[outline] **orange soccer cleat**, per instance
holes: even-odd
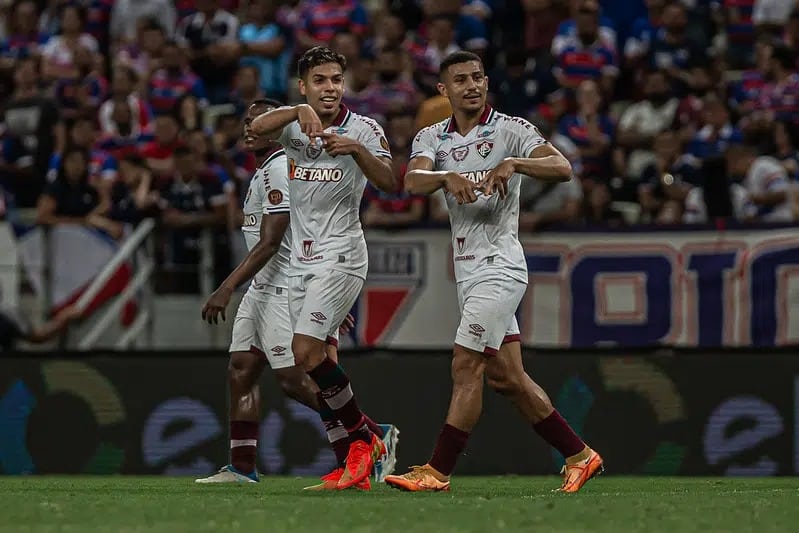
[[[436,476],[433,468],[429,465],[412,466],[410,472],[400,476],[396,475],[390,475],[385,478],[385,482],[391,487],[406,491],[415,492],[425,491],[430,492],[449,491],[450,485],[450,480],[442,481]]]
[[[338,490],[338,483],[344,472],[344,467],[338,467],[329,473],[321,477],[322,483],[304,488],[303,490],[313,491]],[[362,490],[371,490],[371,483],[368,477],[355,485],[355,488]]]
[[[339,480],[336,489],[341,490],[356,486],[364,480],[368,481],[368,477],[372,472],[376,461],[387,452],[383,441],[374,434],[370,434],[371,438],[370,442],[366,442],[362,440],[357,440],[351,444],[344,471]]]
[[[573,493],[577,492],[591,479],[604,471],[604,465],[602,457],[592,449],[588,458],[573,464],[565,464],[560,472],[563,476],[563,482],[561,488],[554,490],[558,492]]]

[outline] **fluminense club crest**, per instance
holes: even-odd
[[[481,157],[486,158],[491,152],[493,148],[494,143],[487,140],[485,140],[480,142],[476,145],[476,149],[478,153]]]

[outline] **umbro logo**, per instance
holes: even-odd
[[[290,141],[292,145],[296,148],[301,148],[303,147],[305,143],[301,140],[300,139],[292,138]]]
[[[281,346],[276,346],[271,349],[271,351],[277,355],[280,355],[286,352],[287,350],[285,347]]]
[[[312,320],[312,321],[318,324],[323,325],[327,318],[323,313],[319,312],[314,312],[310,313]]]
[[[470,330],[476,333],[481,334],[485,332],[485,330],[481,325],[477,324],[470,324],[469,326]]]

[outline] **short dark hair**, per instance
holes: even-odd
[[[458,51],[447,56],[440,64],[440,74],[442,77],[449,67],[453,65],[475,61],[479,62],[482,66],[482,60],[477,54],[467,51]]]
[[[773,47],[772,58],[778,62],[783,69],[788,70],[793,70],[796,59],[796,55],[793,49],[783,44],[779,44]]]
[[[174,157],[193,156],[193,152],[189,147],[184,144],[180,144],[175,148],[174,153]]]
[[[342,71],[346,70],[347,62],[345,57],[329,48],[324,46],[317,46],[306,51],[298,61],[298,76],[303,79],[310,70],[310,69],[328,63],[338,63],[341,67]]]
[[[285,104],[275,99],[267,98],[260,98],[251,102],[249,107],[256,106],[268,106],[276,108],[283,107]]]

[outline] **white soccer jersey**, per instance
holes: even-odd
[[[480,195],[475,203],[459,205],[453,195],[447,192],[446,198],[450,216],[456,280],[460,282],[479,276],[489,270],[500,270],[515,279],[527,283],[528,275],[525,257],[518,236],[519,196],[521,179],[529,179],[515,173],[508,182],[508,196],[502,200],[497,192],[490,197]],[[535,148],[547,143],[534,126],[524,119],[501,114],[487,106],[478,125],[464,137],[458,133],[453,117],[421,130],[414,139],[411,157],[425,157],[434,162],[434,169],[457,172],[471,181],[478,183],[507,157],[528,157]]]
[[[302,275],[312,272],[337,270],[365,279],[368,267],[367,249],[359,216],[360,203],[367,180],[352,156],[332,157],[319,145],[312,141],[301,131],[299,123],[295,121],[284,128],[279,140],[288,155],[291,201],[292,250],[291,261],[292,275]],[[341,111],[326,132],[356,139],[376,156],[390,158],[389,146],[382,128],[372,119],[350,112],[343,104]]]
[[[288,166],[285,152],[281,149],[270,155],[256,171],[250,183],[243,207],[244,217],[242,229],[248,250],[252,250],[260,239],[260,228],[263,215],[286,214],[290,212],[288,177]],[[291,231],[288,227],[278,250],[265,266],[254,277],[251,288],[256,293],[270,285],[288,289],[287,278],[289,269],[291,250]]]
[[[769,193],[783,191],[789,192],[789,185],[787,173],[779,161],[771,157],[758,157],[749,168],[743,184],[750,195]],[[783,222],[793,220],[793,215],[788,195],[783,203],[773,206],[758,206],[751,204],[748,209],[747,215],[755,217],[760,220],[768,222]]]

